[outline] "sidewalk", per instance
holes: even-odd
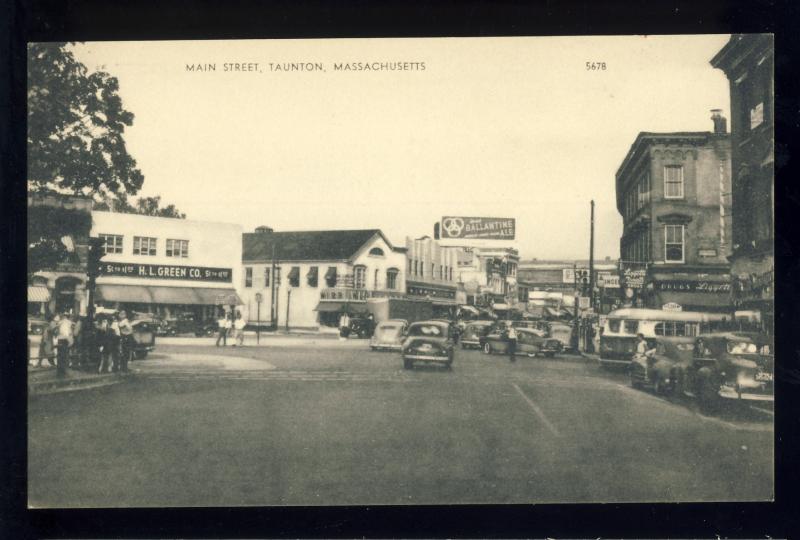
[[[287,347],[308,345],[320,342],[327,346],[349,348],[368,348],[369,339],[361,339],[351,338],[344,340],[339,339],[338,334],[309,332],[305,333],[288,333],[262,332],[257,342],[256,331],[246,331],[243,344],[244,348],[251,347]],[[217,339],[215,336],[209,337],[181,336],[157,336],[156,341],[156,351],[159,345],[209,346],[214,347]],[[227,348],[233,347],[235,339],[227,338]]]
[[[28,392],[30,396],[49,394],[58,392],[78,390],[101,387],[119,383],[128,379],[131,374],[106,373],[102,374],[71,369],[68,370],[65,378],[58,378],[54,367],[46,367],[38,368],[29,364],[28,369]]]

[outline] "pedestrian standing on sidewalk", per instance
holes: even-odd
[[[230,320],[228,316],[223,312],[217,322],[218,326],[218,336],[216,342],[216,346],[219,347],[221,341],[223,346],[227,346],[227,337],[232,325]]]
[[[346,311],[341,314],[339,322],[340,334],[340,341],[348,338],[350,331],[350,317]]]
[[[515,356],[516,352],[517,336],[516,331],[511,322],[507,322],[507,339],[509,359],[511,362],[515,362],[516,360]]]
[[[124,310],[119,313],[120,350],[121,354],[120,369],[121,372],[128,372],[128,365],[132,352],[133,329],[125,311]]]
[[[57,331],[57,376],[62,377],[66,376],[69,359],[69,352],[74,342],[73,335],[73,324],[68,314],[65,313],[59,320]]]
[[[243,346],[244,335],[245,321],[240,312],[237,312],[236,316],[236,320],[234,322],[234,326],[236,334],[236,344],[239,346]]]
[[[72,367],[77,367],[81,365],[82,343],[82,323],[79,316],[77,314],[73,314],[71,318],[73,329],[73,344],[70,351],[70,359]]]
[[[120,348],[121,336],[120,332],[119,321],[117,317],[114,317],[109,324],[108,339],[107,344],[110,354],[112,362],[111,371],[114,372],[118,372],[120,365]]]
[[[54,358],[55,354],[54,342],[57,325],[57,319],[51,316],[48,316],[42,332],[41,341],[39,345],[38,358],[37,367],[42,367],[43,360],[47,360],[51,367],[55,367],[56,365]]]
[[[100,349],[101,356],[101,360],[98,373],[111,372],[111,361],[115,358],[113,355],[113,344],[117,342],[114,336],[107,316],[103,316],[97,320],[95,324],[96,332],[96,342]]]

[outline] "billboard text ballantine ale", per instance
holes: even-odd
[[[441,222],[441,237],[445,239],[482,239],[513,240],[515,237],[515,218],[509,218],[473,217],[457,216],[444,216]]]

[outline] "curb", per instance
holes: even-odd
[[[114,385],[123,382],[132,377],[130,373],[129,375],[117,375],[100,378],[76,378],[43,382],[31,383],[28,384],[28,393],[29,397],[65,392],[84,390]]]

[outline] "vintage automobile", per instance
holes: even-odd
[[[450,326],[447,322],[435,321],[421,321],[410,324],[402,349],[403,365],[405,369],[412,369],[415,362],[425,362],[440,363],[450,369],[454,359],[454,343]]]
[[[691,363],[694,340],[690,338],[675,337],[671,338],[646,339],[650,354],[634,354],[629,369],[630,383],[633,388],[651,388],[656,394],[674,395],[678,388],[679,375],[683,369]]]
[[[168,319],[163,323],[158,323],[158,330],[164,335],[168,335],[172,336],[184,334],[193,334],[198,337],[203,336],[212,336],[216,333],[217,327],[216,321],[206,321],[198,320],[195,314],[191,312],[178,313],[175,318]]]
[[[460,339],[460,344],[462,349],[474,348],[478,349],[481,348],[481,338],[491,331],[496,322],[492,321],[473,321],[466,324]]]
[[[685,394],[698,398],[703,404],[712,406],[719,403],[721,399],[729,399],[747,401],[765,401],[772,402],[774,398],[774,356],[770,347],[757,336],[745,333],[731,332],[700,335],[695,341],[691,362],[679,372],[678,384]]]
[[[548,334],[550,338],[558,340],[561,343],[563,351],[569,351],[573,349],[572,336],[572,326],[566,323],[554,321],[548,323]]]
[[[549,338],[545,332],[532,328],[516,328],[515,330],[517,335],[516,354],[524,354],[532,357],[541,354],[547,357],[552,357],[561,352],[563,348],[561,344],[557,339]],[[481,338],[481,348],[485,354],[501,353],[505,355],[508,351],[508,341],[504,328],[497,326],[491,332]]]
[[[401,350],[406,331],[408,327],[408,322],[403,319],[389,319],[378,324],[370,340],[370,346],[372,350]]]

